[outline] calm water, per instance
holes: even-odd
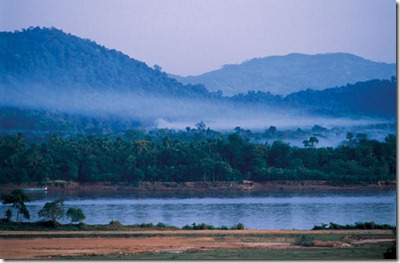
[[[359,221],[374,221],[379,224],[387,224],[396,225],[396,190],[391,191],[374,191],[311,193],[216,193],[208,194],[204,193],[186,194],[179,193],[137,194],[120,192],[103,196],[96,194],[78,194],[30,193],[33,202],[27,203],[31,216],[31,221],[39,220],[37,213],[45,203],[61,198],[65,200],[65,208],[74,207],[81,208],[86,216],[85,223],[90,224],[107,224],[112,220],[117,220],[124,224],[156,223],[161,222],[180,227],[194,222],[211,224],[215,226],[231,226],[240,222],[244,224],[246,228],[257,229],[310,229],[315,225],[332,222],[342,224],[352,224]],[[0,205],[0,216],[4,217],[6,206]],[[59,221],[66,223],[67,219]]]

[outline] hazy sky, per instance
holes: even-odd
[[[199,74],[216,69],[225,64],[240,63],[250,58],[289,54],[294,52],[310,54],[333,52],[349,52],[374,61],[395,63],[396,59],[396,0],[56,0],[0,0],[0,31],[11,31],[32,26],[55,27],[72,34],[93,40],[106,47],[116,49],[151,66],[158,63],[166,72],[183,75]]]

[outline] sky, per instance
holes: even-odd
[[[56,0],[0,0],[0,31],[12,31],[33,26],[54,27],[80,37],[90,39],[109,48],[118,50],[151,66],[157,64],[166,72],[183,76],[200,74],[217,69],[226,64],[237,64],[252,58],[297,53],[312,54],[342,52],[352,53],[373,61],[392,63],[396,63],[396,0]]]

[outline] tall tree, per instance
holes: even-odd
[[[12,204],[12,208],[17,210],[17,212],[16,221],[19,222],[19,215],[22,214],[24,218],[29,219],[30,219],[30,215],[28,210],[25,204],[25,202],[30,202],[30,198],[28,194],[25,193],[23,189],[16,189],[11,192],[11,194],[6,194],[2,193],[0,199],[2,200],[3,204]],[[10,212],[7,212],[7,217],[11,218],[11,210],[7,210],[10,211]]]
[[[39,217],[43,217],[49,219],[55,224],[57,223],[56,219],[61,219],[64,215],[64,200],[60,199],[55,201],[46,203],[42,209],[38,212]]]

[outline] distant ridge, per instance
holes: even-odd
[[[108,133],[136,128],[150,129],[156,127],[173,127],[184,128],[199,122],[204,122],[219,129],[230,129],[238,126],[251,128],[262,129],[269,125],[284,126],[292,125],[307,126],[326,122],[336,124],[336,118],[348,118],[350,123],[357,119],[362,121],[366,118],[383,118],[393,121],[396,116],[396,78],[368,80],[338,87],[330,86],[323,90],[315,90],[305,89],[285,95],[275,95],[268,91],[242,92],[233,96],[224,96],[218,92],[211,92],[202,85],[183,84],[172,78],[156,67],[152,68],[143,63],[118,51],[109,49],[90,40],[77,37],[54,28],[36,28],[12,32],[0,32],[0,132],[19,131],[28,131],[42,133],[55,131],[70,133]],[[344,54],[305,55],[292,54],[285,57],[271,57],[267,59],[277,69],[280,61],[281,69],[286,65],[289,57],[291,62],[286,71],[293,73],[294,68],[298,68],[298,75],[294,76],[299,80],[295,87],[299,89],[302,77],[323,83],[324,78],[330,79],[329,74],[315,73],[325,63],[334,69],[346,67],[349,72],[358,72],[351,64],[360,65],[365,64],[366,69],[371,64],[392,68],[391,64],[370,62],[354,55]],[[260,68],[257,64],[264,65],[264,59],[253,59],[242,64],[248,69],[253,68],[247,80],[261,80],[254,76]],[[302,65],[307,59],[316,63],[313,67],[314,72]],[[227,65],[222,70],[236,69],[242,65]],[[280,72],[276,70],[276,81],[280,80],[284,84]],[[242,86],[247,89],[258,89],[256,87]],[[232,81],[241,74],[232,76]]]
[[[346,53],[331,53],[311,55],[293,53],[285,56],[273,56],[248,60],[240,64],[232,64],[223,66],[221,69],[202,74],[203,75],[182,77],[173,75],[177,80],[183,83],[204,84],[209,91],[222,91],[224,95],[230,96],[241,93],[245,93],[250,90],[268,92],[279,95],[286,95],[295,92],[307,89],[321,90],[327,88],[339,86],[374,79],[389,79],[396,74],[396,64],[380,63],[371,61],[355,55]]]

